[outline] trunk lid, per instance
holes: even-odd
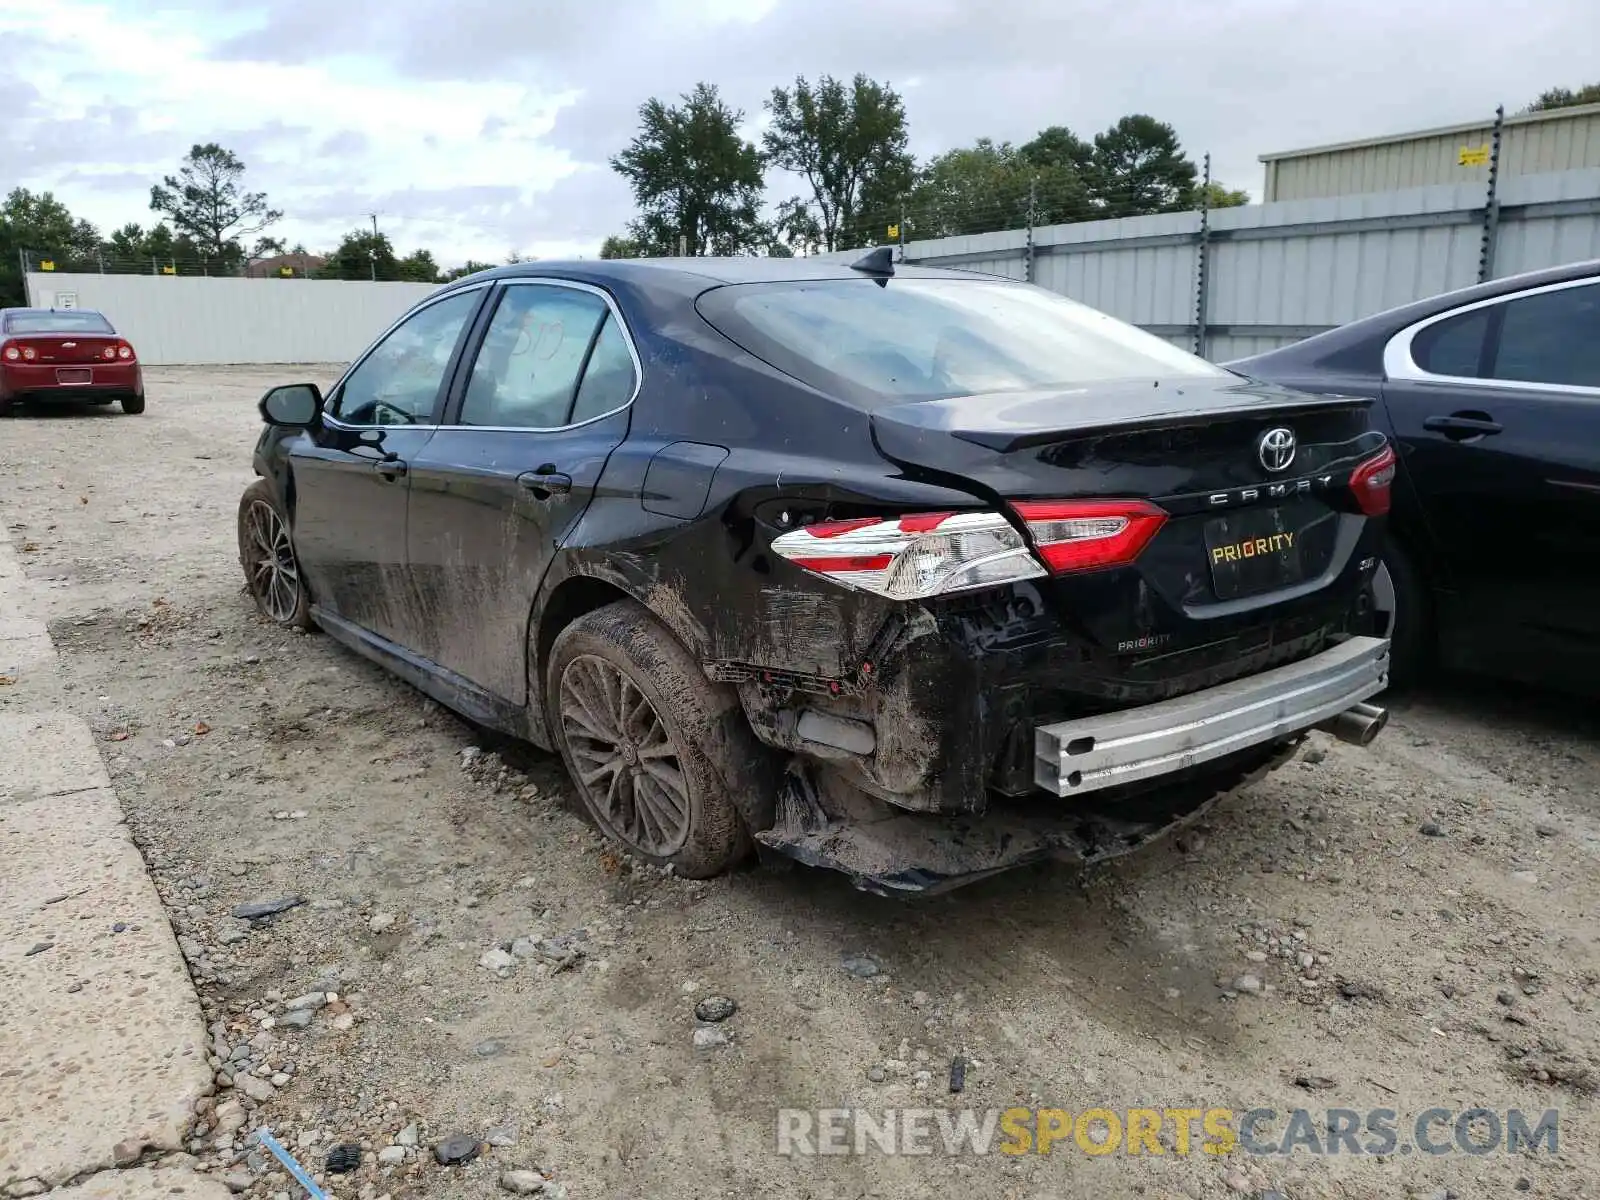
[[[1366,521],[1350,487],[1352,471],[1382,449],[1385,440],[1368,425],[1368,399],[1312,395],[1243,380],[1143,381],[1056,391],[971,396],[890,405],[872,413],[873,434],[881,453],[910,473],[963,487],[1020,519],[1043,553],[1046,526],[1035,520],[1050,501],[1145,500],[1166,517],[1130,563],[1054,574],[1040,589],[1061,617],[1112,653],[1142,655],[1175,651],[1265,627],[1352,574],[1347,569]]]
[[[117,347],[121,339],[115,334],[47,334],[13,335],[5,340],[11,345],[31,347],[37,356],[32,362],[41,365],[91,365],[118,361],[115,357]],[[112,351],[112,357],[108,359],[105,353],[108,348]]]

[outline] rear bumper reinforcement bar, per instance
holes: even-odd
[[[1352,637],[1310,658],[1184,696],[1141,707],[1037,727],[1035,731],[1035,780],[1039,787],[1062,797],[1147,780],[1310,729],[1381,691],[1388,683],[1389,641],[1380,637]]]

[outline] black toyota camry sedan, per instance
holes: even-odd
[[[753,849],[839,870],[875,892],[933,891],[1035,859],[1105,859],[1193,819],[1226,789],[1279,763],[1312,727],[1364,745],[1382,728],[1389,642],[1373,633],[1372,587],[1395,462],[1363,399],[1328,398],[1250,382],[1057,294],[1003,279],[896,265],[884,248],[847,263],[747,258],[520,264],[469,277],[432,294],[378,339],[325,395],[308,383],[272,389],[238,523],[241,563],[261,613],[282,625],[316,626],[472,720],[560,752],[586,810],[609,837],[645,859],[697,877],[723,871]]]

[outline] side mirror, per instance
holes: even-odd
[[[296,384],[276,387],[265,393],[258,406],[263,419],[267,424],[282,428],[301,429],[314,425],[321,415],[323,398],[316,384]]]

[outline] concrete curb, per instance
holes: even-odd
[[[197,1100],[213,1090],[199,1003],[158,895],[125,825],[123,813],[87,723],[55,700],[58,657],[21,564],[6,538],[0,537],[0,721],[0,904],[0,1195],[23,1196],[79,1180],[56,1195],[84,1200],[136,1200],[180,1194],[199,1200],[229,1195],[226,1186],[184,1168],[118,1170],[115,1164],[152,1151],[181,1151]]]

